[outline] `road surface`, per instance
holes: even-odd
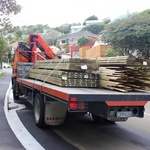
[[[4,72],[6,72],[4,76],[0,78],[0,149],[3,150],[24,150],[24,148],[17,138],[16,137],[10,128],[5,116],[4,109],[4,105],[5,95],[9,86],[9,84],[11,80],[11,69],[3,69]]]

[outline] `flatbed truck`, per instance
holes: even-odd
[[[77,115],[92,114],[93,121],[103,121],[107,120],[111,122],[120,121],[125,121],[131,117],[140,117],[140,118],[144,117],[144,111],[145,111],[144,107],[149,100],[150,102],[150,92],[137,91],[124,93],[105,89],[101,88],[88,88],[66,87],[62,87],[34,79],[29,78],[26,76],[31,68],[35,65],[36,61],[30,61],[28,59],[24,59],[27,51],[31,51],[32,54],[34,51],[32,50],[34,46],[32,44],[32,48],[28,48],[26,51],[19,45],[14,56],[13,69],[12,81],[13,87],[13,91],[14,99],[19,99],[19,96],[25,95],[33,107],[34,117],[36,125],[41,128],[45,126],[45,125],[56,126],[63,124],[65,120],[68,113],[71,114]],[[31,54],[31,58],[29,55],[27,56],[34,60],[34,55]],[[24,75],[20,74],[20,70],[25,71]],[[33,39],[30,36],[30,38],[33,43]],[[48,52],[44,52],[45,54]]]
[[[105,89],[95,88],[82,88],[66,87],[62,87],[41,81],[33,79],[27,78],[17,78],[13,86],[13,90],[14,98],[18,99],[20,95],[26,95],[28,100],[33,106],[35,122],[38,127],[44,127],[46,123],[46,125],[51,125],[55,126],[63,124],[68,113],[73,114],[80,115],[88,114],[86,113],[92,114],[93,120],[96,121],[109,120],[110,122],[121,121],[125,121],[131,117],[144,117],[144,108],[145,104],[149,101],[150,97],[150,92],[132,92],[124,93]]]
[[[132,92],[124,93],[105,89],[91,88],[79,88],[61,87],[47,83],[43,83],[42,81],[36,81],[32,79],[17,78],[16,84],[20,89],[18,90],[23,90],[27,94],[28,100],[33,106],[34,110],[34,114],[35,122],[38,127],[42,127],[46,125],[44,124],[51,125],[59,125],[63,123],[66,117],[67,113],[72,113],[77,115],[82,114],[91,113],[94,120],[98,121],[103,118],[112,121],[112,122],[117,121],[126,121],[130,117],[144,117],[144,106],[150,98],[150,93],[144,92]]]

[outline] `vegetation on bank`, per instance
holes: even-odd
[[[0,73],[0,78],[4,76],[5,74],[5,72],[1,72],[3,73]]]

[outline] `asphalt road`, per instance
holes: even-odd
[[[67,119],[63,126],[57,127],[49,127],[44,130],[39,129],[35,127],[34,129],[33,126],[35,126],[33,117],[33,113],[31,109],[29,108],[23,110],[18,111],[18,114],[25,126],[41,145],[46,149],[66,150],[67,149],[72,150],[76,149],[73,146],[73,145],[80,150],[149,150],[150,148],[150,132],[149,128],[150,120],[150,115],[145,114],[145,118],[132,118],[127,121],[128,122],[123,122],[112,124],[104,124],[94,123],[91,117],[87,115],[80,119],[74,118]],[[148,103],[147,109],[150,109],[149,105]]]
[[[9,84],[11,80],[11,69],[5,69],[2,71],[6,72],[4,76],[0,78],[0,150],[24,150],[23,146],[22,145],[18,140],[10,128],[5,116],[4,109],[4,101],[6,92],[9,86]]]

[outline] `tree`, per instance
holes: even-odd
[[[91,38],[82,36],[83,37],[80,37],[77,41],[77,45],[80,46],[84,45],[92,41],[92,39]]]
[[[11,15],[15,15],[21,11],[21,6],[16,3],[16,0],[0,0],[0,21],[1,33],[3,33],[10,28],[11,24],[9,16]]]
[[[83,30],[86,30],[91,32],[97,35],[101,33],[100,32],[104,29],[105,24],[104,26],[104,23],[97,23],[99,24],[95,24],[89,25],[83,28]]]
[[[145,15],[149,14],[150,16],[150,9],[146,9],[148,10],[145,10],[140,13],[141,15]]]
[[[5,42],[4,38],[0,37],[0,62],[2,62],[2,58],[5,52]]]
[[[10,34],[8,34],[7,38],[10,42],[13,38],[14,37]]]
[[[64,24],[59,27],[54,28],[54,30],[58,30],[57,31],[62,33],[63,34],[68,34],[70,32],[71,24]]]
[[[17,30],[16,32],[17,38],[21,38],[22,36],[22,31],[21,30]]]
[[[58,37],[60,34],[61,33],[55,30],[51,30],[46,34],[45,33],[44,38],[46,42],[50,45],[55,45],[56,43],[56,41]]]
[[[22,33],[26,35],[28,34],[35,33],[45,33],[49,32],[50,28],[48,25],[37,24],[37,25],[23,26],[21,28]]]
[[[99,18],[94,15],[91,16],[85,19],[85,20],[83,24],[84,25],[86,25],[86,21],[91,20],[99,20],[97,19]]]
[[[111,22],[112,21],[108,18],[104,18],[102,22],[99,23],[95,23],[84,27],[83,30],[86,30],[91,32],[97,35],[101,33],[101,32],[107,24]],[[98,18],[97,17],[93,15],[93,16],[88,17],[85,21],[84,24],[87,24],[85,22],[88,20],[98,20]]]
[[[106,25],[107,24],[111,22],[110,18],[104,18],[103,21]]]
[[[5,38],[0,37],[0,61],[1,65],[0,65],[2,68],[2,60],[3,58],[10,49],[8,42],[4,39]]]
[[[109,47],[106,52],[105,56],[108,57],[121,56],[125,54],[121,52],[124,52],[122,51],[118,48],[113,47]]]
[[[72,23],[71,26],[81,26],[81,23]]]
[[[135,14],[128,17],[124,19],[118,20],[115,21],[107,25],[104,31],[103,30],[102,39],[103,41],[111,45],[116,49],[122,51],[122,54],[126,55],[127,54],[129,55],[135,53],[138,55],[141,55],[146,57],[150,57],[150,16],[149,14],[145,14],[141,13],[143,14]]]
[[[68,53],[68,49],[69,43],[67,39],[66,43],[62,46],[62,48],[61,52]]]

